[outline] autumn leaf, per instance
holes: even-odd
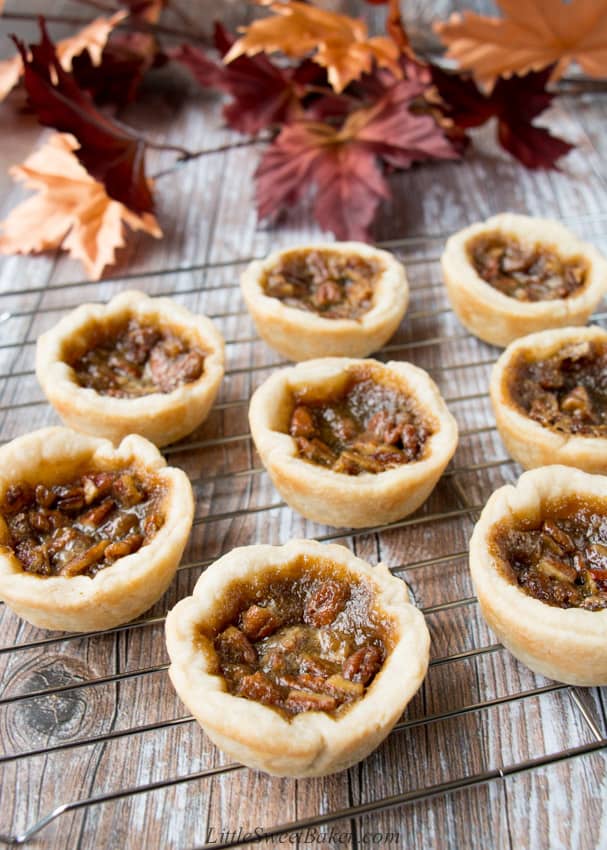
[[[54,46],[41,20],[42,39],[40,45],[31,45],[29,52],[18,39],[14,39],[24,61],[24,82],[28,95],[28,101],[42,124],[74,135],[80,144],[75,154],[90,174],[104,184],[108,195],[137,213],[152,212],[153,200],[149,184],[145,176],[145,142],[116,124],[96,109],[89,95],[78,87],[71,75],[64,71],[57,58]]]
[[[45,145],[22,163],[10,169],[11,175],[29,188],[40,190],[37,194],[18,205],[1,225],[0,252],[28,254],[61,248],[69,253],[72,258],[81,260],[92,279],[99,279],[105,266],[115,263],[115,249],[124,246],[124,223],[134,230],[142,230],[157,238],[163,236],[154,216],[149,213],[138,215],[108,196],[103,185],[88,174],[74,154],[78,147],[76,139],[68,134],[54,134]]]
[[[537,71],[554,64],[552,80],[560,78],[571,62],[576,61],[590,77],[607,77],[607,0],[531,0],[495,0],[505,16],[499,19],[478,15],[472,12],[454,13],[447,22],[435,23],[435,30],[449,49],[447,56],[457,61],[461,68],[471,71],[479,82],[490,90],[497,78],[501,76],[521,75],[531,70]]]
[[[232,96],[233,100],[224,106],[223,113],[228,125],[242,133],[252,135],[269,126],[286,123],[303,114],[301,102],[311,85],[317,86],[326,85],[326,73],[318,65],[306,60],[293,68],[278,67],[264,53],[253,57],[240,56],[227,65],[215,62],[199,49],[188,44],[167,51],[167,55],[187,68],[201,86],[216,88]],[[218,22],[215,26],[214,41],[218,51],[222,57],[229,52],[235,40]]]
[[[128,7],[130,15],[135,18],[138,18],[149,23],[157,23],[163,9],[167,4],[167,0],[121,0],[121,5]]]
[[[92,65],[100,65],[103,49],[112,30],[128,15],[126,11],[119,11],[109,18],[99,17],[74,35],[57,43],[56,48],[57,57],[63,69],[67,71],[71,69],[74,58],[84,51],[88,51]],[[20,79],[23,73],[23,62],[21,56],[18,54],[10,59],[0,62],[0,101],[4,99]]]
[[[149,33],[137,32],[113,33],[103,51],[100,64],[93,63],[87,50],[74,58],[72,65],[72,74],[78,86],[89,93],[97,104],[106,104],[111,103],[121,107],[135,100],[143,78],[150,69],[160,67],[167,62],[167,55],[160,49],[156,37]]]
[[[457,154],[429,115],[414,115],[408,108],[413,92],[417,92],[417,85],[403,80],[395,85],[374,107],[352,111],[340,129],[323,122],[300,121],[285,127],[263,156],[256,173],[257,185],[256,198],[260,218],[271,217],[302,199],[312,185],[316,186],[315,216],[323,228],[331,231],[340,239],[369,239],[368,229],[380,200],[390,197],[390,190],[381,170],[381,164],[407,169],[413,161],[431,158],[455,158]]]
[[[242,55],[254,56],[262,52],[268,53],[279,51],[290,57],[301,57],[313,53],[312,60],[327,70],[329,81],[335,91],[340,92],[353,80],[371,70],[374,60],[379,66],[390,68],[397,78],[402,76],[398,62],[399,50],[392,39],[384,37],[369,38],[366,25],[362,20],[324,10],[297,0],[289,0],[284,3],[271,3],[270,8],[274,15],[254,22],[245,29],[245,33],[231,48],[224,60],[228,64]]]
[[[433,80],[446,107],[446,113],[456,125],[465,129],[480,126],[494,116],[498,121],[498,139],[502,146],[527,167],[533,169],[548,169],[556,167],[556,161],[569,152],[574,146],[550,133],[546,128],[536,126],[532,123],[552,102],[554,95],[545,90],[552,71],[551,66],[539,72],[530,72],[522,77],[517,76],[499,80],[490,95],[486,95],[478,89],[473,79],[451,74],[435,66],[431,68]]]

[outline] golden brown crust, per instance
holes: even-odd
[[[216,745],[246,765],[279,776],[319,776],[343,770],[365,757],[385,738],[422,682],[428,666],[429,634],[422,615],[409,601],[405,584],[391,575],[385,566],[372,567],[343,547],[295,539],[284,546],[252,546],[235,549],[211,565],[198,581],[191,597],[181,600],[168,615],[166,625],[167,648],[171,659],[170,677],[180,697]],[[334,717],[323,712],[305,712],[289,720],[268,706],[227,693],[223,677],[215,675],[216,655],[212,645],[200,637],[200,624],[213,624],[226,587],[234,581],[276,572],[302,555],[311,557],[318,564],[326,563],[330,575],[331,563],[342,566],[356,579],[368,581],[373,589],[378,607],[394,624],[394,646],[366,694],[343,715]]]
[[[342,527],[361,527],[392,522],[412,513],[426,500],[455,451],[457,444],[457,424],[447,408],[436,386],[427,373],[409,363],[339,358],[321,358],[277,371],[258,388],[251,399],[249,415],[252,436],[262,461],[278,491],[289,505],[307,518],[324,524]],[[351,371],[365,369],[374,379],[387,381],[415,399],[421,415],[433,424],[433,434],[429,436],[421,459],[375,474],[367,473],[351,476],[312,464],[298,457],[296,443],[287,432],[288,417],[291,413],[293,392],[303,388],[319,387],[328,392],[344,383]]]
[[[208,317],[193,314],[168,298],[150,298],[142,292],[124,291],[106,304],[83,304],[38,339],[36,353],[36,374],[46,396],[65,424],[81,432],[112,440],[116,444],[130,433],[138,433],[160,447],[182,438],[201,424],[207,416],[216,397],[224,372],[224,341]],[[76,341],[86,335],[98,324],[132,317],[173,330],[204,353],[204,367],[201,377],[166,394],[158,393],[139,398],[113,398],[81,386],[76,381],[74,371],[64,360]]]
[[[539,332],[513,342],[502,354],[493,368],[490,383],[490,395],[499,433],[510,455],[526,469],[555,464],[562,464],[579,468],[589,473],[607,473],[607,438],[571,435],[559,433],[536,422],[519,409],[513,400],[509,388],[509,370],[522,352],[529,352],[536,360],[549,358],[567,344],[586,341],[607,344],[607,331],[597,327],[574,327]]]
[[[290,360],[298,361],[327,356],[364,357],[380,348],[395,332],[407,309],[409,298],[409,289],[404,267],[389,253],[358,242],[307,244],[272,253],[262,261],[253,261],[241,275],[241,288],[243,297],[260,335],[268,345]],[[264,294],[263,283],[267,272],[293,250],[324,250],[376,260],[384,267],[376,283],[372,308],[358,319],[328,319],[313,313],[287,306],[278,299]]]
[[[500,568],[494,548],[490,544],[490,536],[495,526],[513,515],[528,515],[533,518],[541,517],[544,505],[562,497],[587,495],[605,501],[607,478],[588,474],[568,467],[554,465],[526,472],[520,478],[516,486],[508,485],[494,492],[483,510],[470,541],[470,569],[483,616],[503,644],[517,658],[537,673],[569,684],[586,686],[607,684],[607,609],[592,611],[575,608],[565,609],[547,604],[527,594],[514,583],[508,580]]]
[[[91,469],[100,470],[130,467],[144,474],[152,474],[159,482],[164,491],[161,507],[164,517],[163,525],[150,541],[136,552],[120,559],[91,578],[83,575],[70,577],[58,576],[44,577],[25,571],[10,548],[0,545],[0,597],[19,615],[36,626],[57,630],[84,631],[110,628],[128,621],[141,614],[160,598],[171,582],[190,533],[193,515],[193,496],[188,477],[180,470],[168,467],[156,447],[140,436],[130,435],[116,448],[108,441],[86,436],[61,427],[39,430],[23,436],[0,448],[0,502],[11,483],[22,481],[32,484],[51,484]],[[0,515],[0,544],[7,542],[7,525]]]
[[[580,240],[559,222],[509,213],[503,213],[465,228],[449,238],[441,259],[443,274],[449,299],[458,318],[470,332],[486,342],[503,347],[518,338],[534,332],[546,329],[585,324],[607,289],[607,262],[593,246]],[[524,244],[542,243],[554,247],[562,258],[583,257],[589,266],[585,284],[567,298],[548,301],[522,302],[503,294],[482,279],[477,273],[468,256],[467,245],[475,237],[496,232],[515,237]]]

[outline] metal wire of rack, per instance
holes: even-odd
[[[590,740],[512,763],[353,805],[287,821],[263,829],[257,837],[267,839],[313,827],[359,818],[535,770],[606,749],[607,743],[597,711],[585,692],[554,681],[417,717],[400,719],[392,734],[484,712],[499,706],[509,708],[546,694],[566,692],[589,733]],[[240,764],[230,763],[69,800],[47,812],[28,813],[28,828],[0,833],[0,843],[27,844],[52,822],[67,814],[190,783],[195,783],[245,770]],[[460,505],[448,510],[428,510],[389,525],[359,530],[323,532],[314,536],[321,541],[351,539],[392,530],[434,525],[444,520],[473,519],[482,507],[482,500],[470,498],[460,479],[465,475],[510,468],[514,463],[504,455],[477,462],[452,463],[442,478],[453,481]],[[77,281],[0,293],[1,304],[18,295],[39,296],[32,308],[0,312],[0,330],[16,319],[31,319],[23,339],[0,343],[0,349],[31,357],[36,338],[30,334],[33,321],[65,312],[75,307],[76,303],[41,305],[41,297],[56,294],[62,297],[72,289],[97,296],[93,283]],[[0,754],[0,766],[70,751],[94,744],[110,744],[121,739],[194,723],[193,717],[185,715]],[[141,678],[165,671],[169,665],[162,663],[0,696],[0,711],[15,703]],[[79,640],[93,641],[100,636],[137,631],[164,623],[164,614],[146,617],[113,629],[82,634],[49,635],[13,645],[0,646],[0,657]],[[443,345],[472,339],[456,324],[454,330],[391,343],[375,356],[405,356],[409,350],[438,349]],[[442,283],[412,280],[412,295],[437,300],[432,307],[410,311],[405,323],[452,318],[450,308],[442,296]],[[177,464],[184,455],[221,446],[229,452],[230,447],[250,443],[250,434],[246,431],[225,436],[188,439],[164,451]],[[391,241],[380,246],[398,252],[432,248],[432,254],[406,258],[407,269],[437,265],[436,247],[445,237],[440,235]],[[146,276],[163,279],[170,274],[189,272],[208,274],[227,267],[236,269],[252,258],[243,258],[231,262],[209,263],[158,272],[120,276],[118,283],[137,281],[144,289]],[[428,567],[464,560],[468,552],[464,549],[392,565],[390,570],[405,578]],[[195,518],[197,526],[285,508],[284,502],[277,499],[242,509],[208,512]],[[431,668],[503,652],[501,644],[489,643],[431,658]],[[435,363],[427,368],[437,381],[457,370],[488,369],[496,356],[477,356],[460,363]],[[261,466],[253,462],[242,469],[219,472],[193,480],[194,487],[239,479],[251,479],[265,474]],[[164,288],[152,294],[179,296],[207,294],[237,287],[237,282],[220,283],[177,290]],[[227,369],[227,377],[257,375],[281,366],[283,362],[272,356],[270,360]],[[472,595],[421,607],[426,615],[470,608],[477,603]],[[452,410],[471,402],[485,402],[488,393],[485,389],[444,395]],[[41,396],[24,401],[0,404],[0,413],[39,408],[47,403]],[[459,430],[462,442],[492,433],[496,427],[491,422]],[[215,411],[246,410],[248,395],[216,403]],[[0,381],[32,379],[32,368],[0,373]],[[243,307],[207,313],[216,320],[247,316]],[[205,569],[217,556],[182,563],[179,572]],[[227,346],[258,344],[256,334],[227,337]],[[237,836],[211,844],[216,848],[236,847],[245,843]],[[607,319],[607,311],[595,314],[594,321]]]

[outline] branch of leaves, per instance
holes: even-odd
[[[68,156],[105,194],[105,215],[97,215],[98,234],[94,240],[89,233],[78,236],[83,222],[91,222],[90,208],[75,205],[76,190],[66,193],[72,206],[65,209],[61,224],[37,239],[22,225],[22,211],[42,210],[61,200],[55,196],[58,172],[31,177],[31,159],[14,168],[14,175],[42,193],[15,210],[4,225],[0,251],[28,251],[61,245],[83,259],[90,274],[98,277],[122,241],[122,221],[158,236],[160,231],[152,215],[151,188],[144,171],[145,142],[99,112],[93,102],[122,105],[136,98],[145,73],[170,61],[184,65],[199,84],[228,96],[223,112],[227,125],[254,140],[266,129],[273,139],[262,157],[256,175],[256,199],[260,217],[275,218],[315,188],[314,212],[321,226],[342,238],[366,239],[379,203],[391,196],[386,174],[409,168],[416,161],[460,157],[467,144],[466,130],[496,118],[498,143],[529,168],[552,168],[573,146],[533,123],[555,97],[545,86],[564,67],[568,55],[582,56],[570,47],[551,45],[543,66],[535,53],[511,69],[501,64],[491,78],[486,66],[487,51],[481,51],[480,87],[470,73],[449,73],[413,55],[395,0],[389,0],[385,36],[370,38],[364,22],[294,0],[269,5],[269,16],[253,22],[237,40],[216,23],[214,37],[218,61],[190,43],[164,51],[154,36],[146,32],[115,33],[112,28],[122,22],[122,13],[96,21],[80,33],[54,47],[44,32],[42,42],[11,61],[22,70],[30,104],[41,122],[72,136],[51,141],[47,157],[59,168],[55,152],[61,147],[63,164]],[[470,72],[475,70],[476,43],[470,57],[454,35],[450,51]],[[537,16],[549,6],[562,6],[561,0],[528,0]],[[462,24],[453,19],[440,30],[445,39],[472,19],[469,14]],[[585,68],[597,74],[607,62],[599,57]],[[502,10],[508,15],[513,0],[501,0]],[[570,7],[586,6],[589,0],[572,0]],[[155,15],[163,0],[154,0]],[[181,156],[200,155],[180,149]],[[607,0],[592,0],[606,8]],[[95,209],[103,208],[95,197]]]

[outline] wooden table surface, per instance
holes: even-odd
[[[214,318],[227,340],[228,371],[215,409],[201,430],[166,452],[171,462],[188,471],[196,493],[196,521],[180,572],[164,598],[135,625],[101,634],[59,636],[35,629],[1,608],[0,833],[17,835],[63,804],[73,804],[31,839],[31,846],[64,850],[163,850],[238,840],[244,832],[309,819],[313,826],[291,839],[296,847],[508,848],[586,848],[607,847],[606,756],[596,743],[605,737],[605,692],[564,687],[535,676],[503,650],[481,620],[468,576],[466,549],[477,509],[497,487],[519,475],[497,435],[487,396],[488,377],[497,351],[466,334],[448,307],[438,261],[446,235],[502,209],[555,217],[598,246],[607,249],[607,97],[595,94],[559,99],[549,117],[553,128],[578,144],[558,173],[529,173],[495,147],[492,127],[476,133],[474,150],[461,162],[429,164],[392,177],[394,200],[383,208],[374,232],[377,242],[389,242],[407,267],[412,290],[411,306],[398,332],[378,357],[409,360],[431,371],[462,430],[458,452],[427,504],[414,516],[386,530],[345,533],[307,522],[284,505],[260,466],[248,435],[247,400],[282,359],[257,338],[238,291],[238,275],[245,259],[319,235],[308,210],[292,210],[279,230],[258,225],[252,200],[257,148],[241,148],[195,160],[158,180],[158,214],[165,235],[161,242],[134,236],[104,283],[86,283],[81,267],[60,254],[44,257],[3,257],[0,262],[0,440],[59,421],[44,399],[32,372],[35,337],[82,301],[105,299],[128,287],[167,295]],[[432,639],[432,662],[426,682],[387,741],[368,760],[339,775],[317,780],[278,780],[234,765],[211,745],[174,693],[167,676],[163,626],[165,611],[190,591],[206,563],[236,545],[283,542],[294,537],[337,539],[373,563],[383,559],[403,579],[426,616]],[[238,140],[222,123],[219,102],[163,71],[141,101],[120,116],[153,138],[207,148]],[[0,218],[24,196],[7,175],[5,167],[24,158],[45,135],[30,117],[18,113],[19,95],[0,107]],[[0,19],[0,30],[33,35],[33,22]],[[78,4],[57,3],[61,13],[83,18],[89,12]],[[24,15],[50,4],[8,3],[8,9]],[[151,171],[170,165],[171,157],[153,155]],[[342,817],[330,826],[318,824],[336,811]],[[582,752],[565,760],[556,755],[573,747]],[[53,35],[62,36],[70,27],[54,24]],[[276,837],[263,846],[281,846]]]

